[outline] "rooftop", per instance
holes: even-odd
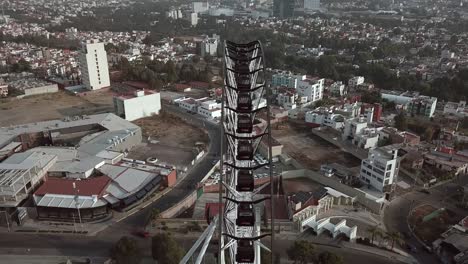
[[[64,195],[93,196],[94,195],[100,197],[102,196],[107,186],[111,180],[108,176],[100,176],[98,177],[81,180],[48,177],[46,181],[39,188],[34,194],[34,195],[42,196],[47,194]],[[72,187],[75,182],[76,189]]]

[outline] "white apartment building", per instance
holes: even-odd
[[[193,2],[192,5],[192,11],[196,13],[203,13],[208,11],[210,7],[208,2]]]
[[[305,121],[308,125],[313,127],[326,126],[336,129],[340,129],[340,128],[344,127],[345,119],[341,114],[335,114],[330,111],[309,111],[305,113]]]
[[[356,76],[349,79],[348,84],[349,87],[354,88],[361,84],[363,84],[365,80],[363,76]]]
[[[433,116],[435,112],[437,103],[437,97],[432,97],[421,95],[417,92],[410,92],[408,91],[404,92],[398,91],[382,91],[381,94],[382,99],[385,99],[391,102],[402,105],[404,109],[408,111],[409,114],[416,115],[424,116],[429,118]]]
[[[201,48],[200,54],[204,57],[204,56],[208,55],[212,56],[216,56],[217,54],[218,45],[219,41],[219,36],[218,36],[215,34],[213,34],[213,37],[207,37],[202,41],[200,46]]]
[[[124,118],[129,121],[133,121],[141,118],[159,114],[161,108],[161,104],[160,93],[155,92],[151,91],[143,91],[139,90],[141,91],[136,91],[133,95],[125,96],[119,96],[113,98],[114,103],[114,107],[116,114]]]
[[[209,101],[204,101],[199,105],[197,113],[208,119],[213,119],[220,118],[221,116],[221,104],[216,102],[215,100],[207,100]]]
[[[374,148],[378,146],[379,136],[379,129],[375,128],[365,128],[361,133],[355,136],[352,143],[360,148],[365,149],[369,149]]]
[[[354,140],[354,139],[357,135],[362,134],[365,128],[367,128],[368,124],[366,118],[362,117],[356,117],[358,118],[354,118],[346,120],[345,123],[343,132],[342,136],[343,140]]]
[[[315,102],[322,99],[323,98],[324,80],[324,79],[308,79],[304,80],[298,80],[296,89],[299,96],[307,97],[307,101],[310,102]]]
[[[297,93],[285,92],[286,93],[281,93],[277,95],[277,104],[281,106],[287,110],[289,110],[296,109],[297,105],[296,104],[297,98],[298,100],[298,95]]]
[[[175,19],[182,19],[182,11],[179,9],[172,9],[168,11],[167,10],[166,15],[167,17]]]
[[[340,81],[333,83],[329,88],[332,95],[338,96],[342,96],[346,95],[345,85]]]
[[[367,184],[380,191],[383,192],[385,187],[390,185],[396,182],[398,174],[399,168],[400,159],[398,157],[398,150],[390,147],[379,148],[371,149],[369,152],[368,158],[363,160],[361,165],[360,178],[363,183]]]
[[[107,55],[106,50],[105,52],[104,44],[95,40],[89,40],[82,44],[82,48],[80,54],[81,72],[83,83],[89,90],[97,90],[106,87],[110,87],[110,82],[108,66]]]
[[[299,80],[303,81],[306,77],[306,75],[295,75],[290,72],[286,71],[282,72],[279,72],[272,75],[272,86],[274,87],[283,86],[288,88],[292,88],[296,89],[297,88],[297,84]]]

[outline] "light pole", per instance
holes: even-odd
[[[73,183],[73,188],[75,192],[75,198],[74,196],[75,203],[77,210],[79,220],[80,224],[80,228],[81,230],[79,231],[83,231],[82,221],[79,207],[79,197],[78,195],[79,191],[80,190],[76,189],[76,185],[74,181]]]

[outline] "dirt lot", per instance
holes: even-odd
[[[283,151],[285,152],[300,163],[306,168],[316,170],[320,169],[320,165],[327,163],[338,163],[347,167],[354,167],[360,165],[360,161],[351,155],[342,151],[333,145],[312,134],[310,128],[304,125],[290,122],[290,123],[284,125],[279,129],[274,129],[272,134],[274,138],[284,145]]]
[[[206,146],[209,141],[208,135],[203,130],[185,123],[179,118],[161,111],[160,116],[155,116],[136,120],[135,124],[139,125],[143,130],[144,144],[133,149],[129,154],[130,158],[146,160],[149,157],[155,157],[162,161],[178,166],[186,166],[195,156],[197,152],[195,146],[196,143],[202,143]]]
[[[438,209],[430,205],[423,205],[414,209],[409,220],[410,225],[414,226],[414,231],[416,235],[428,245],[432,243],[435,240],[452,225],[458,223],[460,219],[456,215],[455,213],[449,210],[440,211],[439,215],[438,215],[431,219],[423,222],[423,218],[437,210]]]
[[[285,195],[290,195],[298,192],[299,191],[306,191],[304,192],[312,191],[316,191],[316,190],[323,185],[321,185],[307,178],[295,178],[297,179],[293,179],[283,180],[283,190]]]
[[[21,99],[4,99],[0,100],[0,126],[7,126],[61,118],[65,116],[69,116],[87,114],[95,114],[113,111],[112,93],[107,91],[98,91],[87,93],[87,95],[82,97],[75,96],[62,91],[58,93],[32,96]]]

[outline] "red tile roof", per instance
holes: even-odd
[[[53,194],[62,195],[76,195],[75,191],[73,188],[73,182],[75,182],[76,187],[77,191],[80,196],[89,196],[96,195],[101,198],[106,188],[111,180],[108,176],[100,176],[98,177],[81,180],[77,180],[57,178],[48,177],[46,181],[39,188],[34,194],[37,195]]]

